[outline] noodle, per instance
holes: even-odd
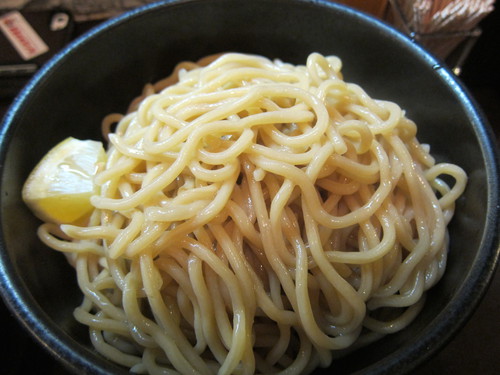
[[[436,164],[427,146],[418,143],[416,126],[395,103],[372,99],[360,86],[342,80],[340,59],[311,53],[304,67],[244,54],[228,53],[195,63],[181,63],[170,77],[146,88],[142,96],[132,102],[128,115],[112,115],[103,122],[104,137],[109,141],[106,165],[101,165],[95,179],[101,193],[90,200],[95,208],[86,226],[42,224],[38,235],[51,248],[65,252],[76,270],[84,301],[75,311],[75,319],[89,327],[91,340],[98,353],[138,373],[160,374],[305,374],[320,366],[329,366],[338,350],[354,348],[406,327],[422,308],[426,291],[439,280],[445,269],[448,240],[447,225],[453,216],[455,202],[465,189],[466,175],[460,167],[446,163]],[[455,181],[451,188],[445,181]]]

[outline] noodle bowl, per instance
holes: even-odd
[[[340,58],[312,53],[303,67],[252,55],[228,53],[198,62],[180,64],[171,77],[146,87],[142,96],[132,102],[129,113],[104,119],[103,130],[109,142],[106,164],[100,165],[94,181],[100,188],[100,194],[91,198],[95,209],[85,226],[45,223],[39,229],[39,237],[51,248],[65,252],[76,270],[84,301],[75,311],[75,319],[88,326],[94,348],[109,359],[139,373],[230,374],[310,373],[317,367],[328,367],[338,351],[351,350],[407,327],[422,308],[426,293],[442,276],[446,263],[448,238],[446,228],[453,215],[455,202],[464,190],[467,178],[460,166],[435,162],[428,145],[417,142],[417,126],[396,103],[371,98],[360,86],[343,81]]]

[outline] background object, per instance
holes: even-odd
[[[39,12],[19,12],[15,11],[7,13],[6,15],[13,13],[18,16],[24,19],[38,35],[48,48],[46,52],[28,59],[24,59],[16,50],[4,33],[0,33],[0,97],[14,97],[28,81],[34,73],[54,55],[70,41],[73,36],[74,24],[71,14],[63,10],[57,9]]]
[[[333,0],[333,1],[347,5],[368,13],[375,16],[379,18],[383,18],[385,16],[386,10],[388,4],[388,0]]]
[[[494,0],[487,0],[483,1],[473,0],[390,0],[389,12],[386,17],[392,24],[439,58],[446,61],[456,74],[460,74],[461,68],[471,49],[481,34],[481,29],[477,26],[485,17],[493,11]]]

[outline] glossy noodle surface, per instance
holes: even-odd
[[[428,145],[418,143],[416,125],[396,103],[371,98],[360,86],[343,81],[340,58],[312,53],[302,67],[258,56],[228,53],[196,63],[182,63],[167,79],[145,87],[143,95],[132,102],[129,113],[105,118],[103,129],[109,143],[106,163],[100,165],[94,181],[101,193],[90,200],[95,208],[86,226],[42,224],[38,236],[51,247],[64,252],[75,269],[84,298],[74,317],[89,327],[92,343],[100,354],[138,373],[161,374],[304,374],[329,365],[339,350],[351,350],[408,326],[423,306],[426,291],[438,281],[445,270],[447,251],[447,225],[454,213],[454,203],[466,186],[466,175],[459,166],[435,162]]]

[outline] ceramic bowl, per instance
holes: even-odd
[[[82,301],[73,270],[62,255],[43,246],[37,238],[36,231],[39,222],[23,204],[20,192],[27,175],[42,156],[56,143],[69,136],[100,139],[99,121],[106,113],[123,111],[146,82],[154,81],[168,74],[176,63],[182,60],[194,60],[213,53],[231,51],[259,54],[293,63],[304,63],[306,56],[312,52],[337,55],[343,60],[345,80],[359,84],[373,97],[397,102],[419,126],[419,141],[431,144],[435,157],[463,166],[469,177],[468,187],[456,206],[456,214],[449,228],[451,241],[448,268],[442,280],[430,291],[423,311],[408,328],[334,362],[331,368],[318,370],[314,374],[343,373],[403,373],[411,371],[446,344],[473,312],[485,291],[494,269],[499,239],[499,190],[497,156],[491,131],[480,111],[464,87],[447,68],[406,37],[385,24],[357,11],[326,1],[275,0],[187,0],[164,2],[143,7],[103,23],[72,43],[40,70],[18,97],[4,119],[0,135],[1,216],[0,261],[0,289],[6,304],[37,340],[72,371],[98,374],[128,372],[96,354],[89,341],[87,328],[74,321],[72,311]]]

